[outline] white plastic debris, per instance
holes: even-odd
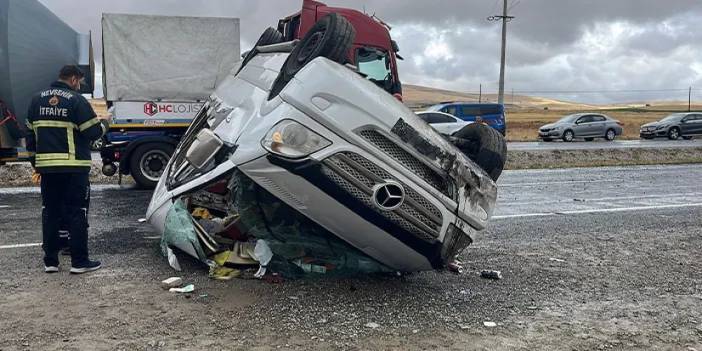
[[[179,264],[178,260],[173,251],[170,247],[167,247],[167,255],[169,264],[173,269],[177,271],[181,271],[181,268]]]
[[[497,323],[489,321],[485,321],[484,323],[483,321],[483,325],[486,327],[493,328],[491,327],[496,327],[497,325]]]
[[[558,263],[566,262],[566,261],[562,259],[556,258],[551,257],[550,259],[549,257],[549,261],[560,262]]]
[[[482,270],[480,274],[482,278],[488,279],[492,279],[497,280],[502,279],[502,276],[501,271],[491,270]]]
[[[170,292],[179,293],[191,293],[195,291],[195,289],[194,285],[190,284],[181,288],[173,288],[169,289]]]
[[[140,223],[144,223],[148,220],[145,218],[141,218],[137,220],[139,221],[138,222]]]
[[[368,328],[375,329],[379,328],[381,326],[377,323],[373,322],[368,322],[370,323],[366,323],[364,326]]]
[[[254,275],[255,278],[260,279],[265,275],[267,270],[267,266],[270,262],[273,256],[272,252],[266,241],[262,240],[258,240],[254,249],[254,259],[259,262],[260,265],[258,271]]]
[[[167,279],[166,279],[161,282],[161,287],[165,290],[171,289],[172,288],[176,288],[182,286],[183,283],[182,278],[178,277],[171,277]]]

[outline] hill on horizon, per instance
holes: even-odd
[[[688,101],[661,101],[639,102],[608,104],[589,104],[567,101],[535,96],[505,94],[505,104],[508,109],[538,109],[542,110],[546,108],[556,110],[603,110],[620,109],[643,108],[662,108],[675,109],[683,106],[687,107]],[[403,93],[404,103],[413,109],[418,110],[446,101],[483,102],[497,102],[497,94],[482,94],[482,97],[477,94],[447,90],[408,84],[403,84]],[[698,107],[699,102],[693,102]]]

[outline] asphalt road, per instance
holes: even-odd
[[[146,208],[150,193],[109,186],[93,187],[91,215],[91,246],[93,255],[103,260],[105,269],[85,276],[41,274],[39,193],[33,188],[0,190],[0,311],[0,349],[127,349],[380,349],[413,350],[425,349],[484,350],[702,349],[702,205],[702,166],[681,166],[509,171],[500,180],[499,208],[484,236],[464,253],[466,272],[462,275],[429,271],[402,277],[377,277],[290,281],[279,284],[243,279],[221,282],[209,280],[203,267],[184,257],[182,277],[198,289],[190,298],[160,290],[159,281],[175,274],[159,254],[158,239],[149,227],[138,222]],[[501,270],[504,278],[498,281],[481,279],[477,273],[483,269]],[[486,320],[497,323],[497,327],[484,327]]]
[[[698,139],[688,140],[679,140],[673,141],[665,139],[645,140],[617,140],[610,142],[597,139],[597,140],[590,142],[579,140],[570,143],[558,141],[548,142],[508,142],[508,150],[515,151],[537,151],[560,150],[581,150],[604,149],[621,149],[644,148],[687,148],[702,147],[702,139]]]

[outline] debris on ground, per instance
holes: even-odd
[[[381,326],[377,323],[373,322],[368,322],[370,323],[366,323],[364,326],[368,328],[375,329],[379,328]]]
[[[489,328],[496,327],[497,325],[497,323],[489,321],[487,321],[483,322],[483,324],[484,326]]]
[[[193,284],[190,284],[180,288],[170,288],[169,290],[170,292],[179,293],[191,293],[195,291],[195,288]]]
[[[458,324],[459,328],[462,330],[466,330],[471,328],[470,325],[466,324]]]
[[[168,290],[172,288],[182,287],[183,282],[182,278],[178,277],[171,277],[167,279],[166,279],[161,282],[161,286],[164,290]]]
[[[549,257],[549,261],[559,262],[560,263],[566,262],[566,261],[562,259],[556,258],[551,257],[550,259]]]
[[[484,270],[480,272],[480,274],[481,278],[497,280],[502,279],[502,275],[500,271],[492,270]]]
[[[447,265],[447,269],[451,272],[458,274],[462,274],[464,271],[463,264],[464,263],[457,259],[454,259],[454,260],[448,263]]]

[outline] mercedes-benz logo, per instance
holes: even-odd
[[[384,183],[374,186],[373,191],[373,196],[372,198],[375,205],[382,210],[391,211],[397,209],[403,204],[405,196],[404,188],[398,182],[392,181],[387,181]]]

